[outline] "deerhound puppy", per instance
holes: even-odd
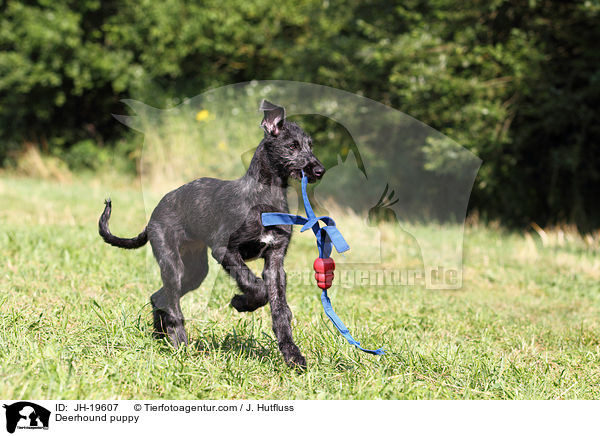
[[[281,352],[288,366],[306,367],[306,360],[293,340],[291,325],[292,314],[286,300],[286,275],[283,267],[284,259],[291,236],[291,225],[262,227],[260,215],[264,212],[289,212],[286,194],[289,176],[300,180],[303,170],[311,183],[321,178],[325,172],[325,168],[312,152],[312,139],[297,124],[286,120],[284,108],[263,100],[259,109],[265,114],[261,124],[264,130],[264,137],[257,148],[245,175],[237,180],[228,181],[211,178],[201,178],[188,183],[165,195],[154,210],[146,227],[138,236],[130,239],[116,237],[109,232],[108,223],[111,212],[111,203],[109,199],[99,221],[99,232],[106,243],[123,248],[139,248],[149,241],[160,269],[163,286],[151,296],[155,334],[160,337],[166,335],[175,347],[188,342],[179,298],[199,287],[208,272],[207,246],[211,248],[212,255],[235,280],[242,293],[232,298],[231,304],[238,312],[253,311],[270,302],[273,328]],[[265,260],[261,279],[255,276],[244,261],[260,257]]]

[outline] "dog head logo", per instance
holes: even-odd
[[[393,207],[400,201],[392,187],[387,182],[384,187],[379,186],[380,181],[371,181],[359,167],[354,151],[349,151],[344,161],[339,154],[337,164],[328,170],[323,180],[316,186],[315,191],[318,200],[326,201],[333,199],[343,199],[340,204],[356,212],[368,211],[367,222],[370,227],[375,227],[379,222],[397,223],[398,219]],[[362,195],[348,195],[348,192],[357,193]],[[378,200],[374,202],[375,197],[379,195]]]
[[[34,403],[22,401],[23,402],[17,402],[10,405],[4,405],[6,416],[6,428],[9,433],[14,433],[16,429],[48,429],[51,412],[43,407]]]
[[[340,264],[380,264],[382,260],[381,232],[365,213],[371,206],[378,207],[374,199],[380,189],[376,184],[370,181],[360,169],[354,151],[349,151],[344,161],[338,154],[337,164],[327,170],[321,181],[314,189],[315,202],[324,209],[326,214],[331,214],[335,219],[338,227],[343,231],[344,235],[350,243],[351,250],[337,257],[336,262]],[[329,205],[334,205],[342,209],[342,213],[327,210]],[[369,235],[366,239],[360,235]]]
[[[462,259],[464,224],[470,194],[481,160],[471,152],[430,127],[399,111],[358,95],[314,84],[282,81],[255,81],[213,89],[183,102],[170,110],[160,110],[132,100],[124,101],[135,113],[130,116],[115,116],[119,121],[144,134],[144,145],[140,162],[141,182],[148,217],[158,200],[170,190],[198,177],[237,178],[245,173],[243,154],[262,140],[264,132],[260,127],[262,115],[258,110],[261,99],[267,99],[285,107],[287,117],[316,115],[328,118],[343,126],[354,142],[354,156],[341,150],[323,150],[324,154],[334,152],[345,157],[343,165],[321,158],[320,144],[315,140],[314,153],[325,165],[328,170],[314,190],[317,205],[326,210],[330,207],[327,198],[332,198],[344,209],[353,209],[360,220],[358,236],[343,223],[344,218],[333,213],[333,217],[352,249],[336,258],[336,262],[384,264],[386,268],[406,269],[405,259],[397,254],[382,260],[383,252],[392,252],[407,241],[417,246],[412,257],[419,258],[420,265],[413,265],[423,271],[425,286],[429,289],[456,289],[462,287]],[[378,228],[380,222],[395,223],[400,230],[387,233],[391,239],[382,240]],[[294,203],[290,200],[290,211],[295,212],[301,208],[301,202]],[[360,236],[364,246],[370,245],[368,252],[361,248]],[[313,138],[316,132],[307,131]],[[399,236],[401,241],[391,240]]]

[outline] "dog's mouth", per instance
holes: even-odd
[[[299,180],[300,182],[302,179],[302,170],[292,170],[291,172],[291,176],[295,179]],[[307,174],[307,178],[309,179],[310,182],[310,175]]]
[[[316,174],[313,168],[306,168],[304,169],[293,169],[290,174],[290,176],[300,181],[302,180],[302,175],[303,171],[307,178],[308,183],[313,183],[320,179],[323,175],[325,171],[323,170]]]
[[[305,171],[304,174],[306,175],[308,183],[313,183],[315,182],[319,179],[309,171]],[[297,180],[301,181],[302,179],[302,170],[293,170],[291,173],[291,177],[292,177]]]

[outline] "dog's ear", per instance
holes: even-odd
[[[283,125],[285,118],[285,109],[272,103],[268,101],[263,99],[260,105],[259,111],[260,110],[264,112],[264,117],[261,123],[261,127],[263,127],[266,132],[274,136],[278,135]]]

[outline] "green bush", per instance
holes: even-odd
[[[76,170],[87,169],[96,170],[101,169],[109,163],[111,157],[111,153],[108,149],[99,148],[94,141],[89,139],[78,142],[64,152],[62,159],[68,164],[69,168]]]
[[[281,2],[232,0],[228,2],[168,0],[162,2],[124,0],[120,1],[16,0],[0,2],[0,160],[27,140],[52,150],[76,148],[72,157],[77,165],[90,166],[90,146],[74,145],[89,140],[113,146],[127,131],[109,115],[126,111],[119,99],[134,98],[159,107],[172,106],[211,87],[255,79],[289,79],[329,85],[361,94],[393,106],[435,127],[484,159],[470,204],[485,216],[522,226],[534,221],[542,225],[558,221],[577,222],[583,230],[600,226],[600,207],[597,200],[600,177],[600,155],[596,152],[600,126],[600,52],[596,47],[600,34],[598,1],[460,2],[456,0],[408,0],[399,4],[382,0],[352,1],[285,0]],[[438,145],[432,144],[422,162],[429,171],[443,171],[444,160],[430,152]],[[321,129],[330,124],[319,122]]]

